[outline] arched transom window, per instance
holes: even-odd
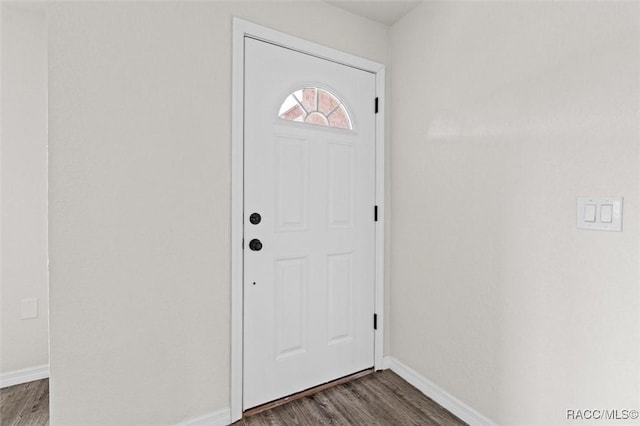
[[[341,101],[332,94],[325,90],[314,87],[307,87],[298,90],[290,94],[285,100],[281,106],[279,112],[279,117],[284,120],[307,123],[317,125],[345,129],[352,129],[352,125],[350,117]]]

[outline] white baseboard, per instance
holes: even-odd
[[[496,426],[495,423],[461,401],[395,358],[388,356],[383,359],[383,365],[385,369],[390,369],[430,398],[465,422],[472,426]]]
[[[49,377],[49,365],[42,365],[23,369],[0,374],[0,388],[2,388],[37,380],[43,379]]]
[[[230,408],[224,408],[208,414],[203,416],[198,417],[186,420],[177,424],[176,426],[228,426],[231,422],[231,417]]]
[[[430,398],[470,425],[475,426],[497,426],[492,421],[447,392],[395,358],[388,356],[383,358],[383,369],[390,369]],[[49,377],[49,365],[43,365],[0,374],[0,388],[3,388]],[[231,424],[231,417],[230,408],[224,408],[206,415],[186,420],[177,424],[176,426],[225,426]]]

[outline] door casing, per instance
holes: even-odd
[[[385,145],[384,140],[385,106],[385,67],[381,64],[279,32],[235,17],[233,23],[232,115],[232,128],[231,151],[232,155],[231,222],[231,405],[231,422],[242,419],[243,407],[243,264],[243,226],[244,168],[244,38],[250,37],[324,59],[370,72],[376,74],[376,95],[378,99],[378,112],[375,118],[375,137],[376,165],[375,200],[378,207],[378,220],[375,225],[375,311],[377,315],[377,330],[375,330],[374,367],[377,371],[383,368],[384,302],[384,232],[385,228],[384,205],[384,185]]]

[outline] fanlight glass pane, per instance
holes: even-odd
[[[292,93],[285,99],[280,108],[279,113],[279,117],[284,120],[299,122],[322,126],[344,129],[352,129],[352,125],[350,117],[344,105],[332,94],[325,90],[314,87],[307,87],[299,90]]]

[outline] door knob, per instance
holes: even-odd
[[[249,246],[252,251],[260,251],[262,248],[262,244],[260,240],[256,239],[252,239],[249,243]]]

